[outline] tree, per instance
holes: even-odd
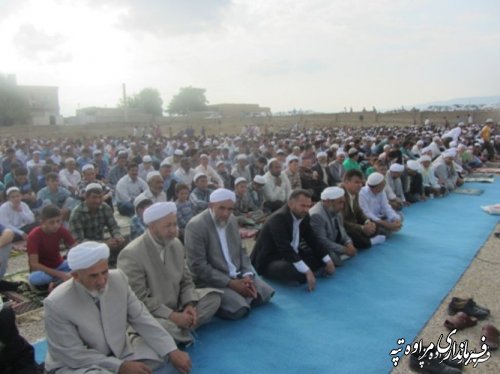
[[[19,90],[17,86],[9,82],[4,75],[0,75],[0,126],[11,126],[15,124],[26,124],[30,118],[30,113],[28,101],[26,99]]]
[[[201,88],[190,87],[184,87],[180,89],[179,93],[174,96],[170,102],[168,108],[168,113],[182,114],[186,114],[192,112],[202,111],[206,109],[206,105],[208,102],[205,96],[206,90]]]
[[[126,107],[138,109],[153,116],[161,116],[163,112],[162,106],[163,102],[157,89],[150,88],[145,88],[138,93],[134,95],[127,98]],[[122,107],[126,106],[122,99],[118,106]]]

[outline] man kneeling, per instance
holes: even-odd
[[[103,243],[88,241],[75,246],[68,254],[68,263],[72,271],[72,279],[65,282],[54,290],[44,301],[45,313],[45,327],[48,345],[48,352],[45,363],[45,370],[60,374],[97,372],[95,373],[150,374],[155,368],[157,373],[171,373],[177,370],[183,373],[189,373],[191,369],[191,361],[187,354],[178,350],[173,339],[151,315],[129,287],[126,276],[119,270],[108,270],[109,247]],[[127,330],[128,325],[134,329],[134,334]]]
[[[145,233],[127,245],[120,254],[118,258],[118,267],[127,275],[131,288],[158,321],[174,338],[179,343],[187,344],[192,341],[191,330],[209,322],[220,306],[222,292],[209,288],[200,288],[196,289],[185,260],[185,251],[183,245],[177,237],[177,210],[174,202],[158,202],[144,210],[143,219],[148,228]]]

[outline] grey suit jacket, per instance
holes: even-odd
[[[117,372],[123,361],[144,359],[163,363],[166,355],[177,348],[173,339],[151,315],[129,287],[126,276],[119,270],[110,270],[107,287],[98,307],[90,295],[81,284],[72,279],[65,282],[55,289],[44,301],[45,313],[45,324],[48,346],[48,352],[45,363],[46,371],[58,369],[58,373],[73,372],[78,369],[91,368],[102,369]],[[139,334],[141,338],[131,336],[126,332],[129,325]]]
[[[204,287],[210,287],[225,288],[231,279],[229,274],[229,270],[222,251],[220,240],[216,230],[215,223],[212,217],[209,208],[207,210],[192,218],[187,225],[185,232],[184,242],[187,254],[188,264],[195,282],[197,286]],[[226,236],[230,255],[232,262],[241,275],[248,273],[254,273],[250,260],[245,250],[242,246],[239,231],[239,227],[235,217],[232,214],[226,227]]]
[[[331,217],[325,209],[322,202],[320,201],[313,206],[309,211],[311,226],[321,244],[331,252],[332,251],[338,255],[344,254],[344,246],[352,241],[350,237],[348,236],[344,227],[343,217],[341,212],[338,212],[335,216],[335,218],[338,222],[340,231],[340,241],[336,242],[338,231],[334,224],[333,217]]]

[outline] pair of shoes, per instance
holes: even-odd
[[[449,364],[447,360],[441,362],[440,358],[429,351],[424,357],[420,357],[418,353],[411,353],[409,363],[410,368],[418,372],[432,374],[458,374],[462,372],[462,365],[452,361]]]
[[[482,320],[488,317],[490,313],[489,309],[480,306],[475,303],[473,299],[462,299],[457,297],[453,297],[448,307],[448,312],[451,316],[459,312],[463,312],[470,316],[475,317],[480,320]]]
[[[494,326],[491,324],[487,324],[482,327],[482,335],[486,338],[485,342],[488,346],[490,350],[494,350],[498,349],[499,339],[500,333],[498,329]]]
[[[11,291],[17,291],[18,287],[21,285],[21,282],[12,282],[4,280],[0,280],[0,292]]]
[[[445,320],[444,325],[446,327],[450,330],[460,330],[473,326],[477,324],[477,318],[470,316],[467,314],[463,312],[458,312],[456,315]]]

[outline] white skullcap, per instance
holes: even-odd
[[[339,148],[338,144],[334,143],[330,146],[330,149],[338,149]]]
[[[424,145],[424,141],[422,140],[418,140],[416,143],[416,144],[422,146],[420,145]]]
[[[407,160],[407,166],[410,170],[417,171],[419,169],[419,165],[418,161],[413,160],[409,160],[408,162]]]
[[[494,123],[493,119],[489,118],[485,121],[486,124],[490,123]]]
[[[433,139],[433,141],[437,141],[441,140],[440,136],[434,136]]]
[[[144,211],[143,216],[143,220],[146,225],[148,225],[153,222],[165,217],[170,214],[177,213],[177,208],[175,202],[157,202],[150,206]]]
[[[452,149],[449,149],[442,153],[443,158],[455,158],[456,154],[456,150]]]
[[[390,149],[391,147],[389,144],[385,144],[387,145],[384,145],[383,149],[385,152],[386,149]]]
[[[207,154],[202,154],[198,157],[201,159],[201,158],[205,158],[208,159],[209,158]]]
[[[90,169],[93,170],[95,169],[93,165],[91,164],[85,164],[82,168],[82,172],[86,172],[85,171]]]
[[[395,163],[390,166],[389,170],[392,172],[402,173],[404,170],[404,166],[398,163]]]
[[[65,163],[72,162],[76,163],[74,162],[76,162],[74,158],[72,157],[67,158],[65,159]]]
[[[149,182],[153,177],[158,176],[163,179],[160,172],[155,170],[156,171],[152,171],[148,173],[146,177],[146,181]]]
[[[460,122],[459,121],[458,126],[463,127],[461,126],[465,126],[465,123],[464,122]]]
[[[278,149],[276,152],[276,154],[285,154],[285,151],[282,149]]]
[[[272,158],[268,161],[267,166],[269,168],[270,168],[272,163],[274,162],[278,162],[280,161],[276,158]]]
[[[372,186],[376,186],[380,184],[384,181],[384,177],[381,173],[375,172],[371,174],[370,174],[368,178],[367,179],[367,185]]]
[[[459,144],[457,147],[457,150],[460,151],[468,148],[463,144]]]
[[[142,159],[143,163],[151,163],[153,161],[151,156],[149,155],[145,155]]]
[[[299,159],[298,157],[294,155],[291,155],[287,157],[287,164],[293,161],[297,161],[298,163]]]
[[[359,152],[356,148],[352,147],[354,148],[350,148],[348,152],[349,157],[350,156],[358,154]]]
[[[166,158],[160,163],[160,167],[167,166],[172,166],[171,162],[169,161],[168,157]]]
[[[11,192],[20,192],[20,189],[18,187],[14,186],[9,188],[8,188],[6,192],[7,197]]]
[[[336,156],[344,156],[345,158],[346,154],[343,150],[339,150],[336,152]]]
[[[207,175],[206,174],[202,172],[199,172],[195,174],[193,180],[195,182],[201,177],[207,177]]]
[[[42,153],[38,150],[34,150],[32,153],[34,154],[32,155],[36,154],[40,155]]]
[[[236,156],[236,160],[238,161],[243,160],[247,160],[247,156],[244,154],[239,154]]]
[[[431,162],[432,160],[430,156],[426,155],[422,155],[419,159],[418,161],[421,163],[426,162]]]
[[[103,190],[102,186],[98,183],[89,183],[85,188],[85,192],[87,192],[94,189],[99,189],[97,190],[103,191]]]
[[[456,148],[457,144],[455,141],[451,141],[449,144],[450,148]]]
[[[136,207],[143,202],[143,201],[148,200],[152,203],[151,199],[150,199],[147,197],[142,193],[135,198],[133,204],[134,204],[134,208],[138,208]]]
[[[217,167],[222,164],[225,165],[225,162],[221,160],[216,163],[216,167]]]
[[[174,155],[181,156],[185,155],[184,154],[184,152],[182,150],[178,149],[177,148],[174,152]]]
[[[210,194],[209,201],[211,203],[215,203],[230,200],[234,202],[236,201],[235,193],[233,191],[223,188],[218,188]]]
[[[260,175],[256,175],[253,180],[253,182],[257,183],[258,184],[265,185],[266,183],[266,178],[264,176]]]
[[[432,154],[432,149],[430,147],[426,147],[422,149],[421,153],[426,153],[431,152]]]
[[[93,155],[103,154],[102,153],[102,151],[98,149],[97,149],[93,151]]]
[[[242,177],[238,177],[235,181],[234,186],[236,186],[240,183],[245,182],[245,183],[249,182],[245,179],[247,178]]]
[[[87,269],[91,267],[101,260],[109,258],[110,251],[108,246],[104,243],[97,242],[93,241],[87,241],[79,244],[69,250],[67,257],[68,265],[72,271]]]
[[[322,152],[318,152],[317,154],[317,158],[323,157],[327,157],[327,153],[323,151]]]
[[[344,196],[345,192],[344,189],[337,187],[326,187],[321,194],[321,199],[324,200],[333,200],[338,199]]]

